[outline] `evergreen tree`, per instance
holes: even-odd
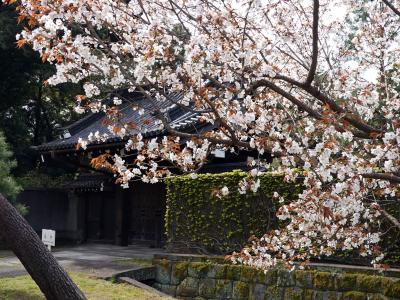
[[[0,124],[0,128],[3,132],[13,152],[18,163],[13,173],[17,175],[23,175],[35,166],[37,157],[34,151],[30,150],[30,146],[53,140],[58,134],[56,125],[64,126],[72,121],[77,117],[73,110],[75,103],[73,95],[79,90],[79,86],[72,84],[64,84],[57,87],[48,87],[43,85],[44,81],[54,73],[54,66],[48,63],[42,63],[38,55],[29,47],[16,48],[16,36],[26,24],[17,24],[17,15],[14,7],[5,5],[0,3]]]
[[[13,154],[10,150],[8,145],[2,132],[0,132],[0,193],[6,197],[10,200],[14,200],[16,195],[20,190],[20,188],[11,174],[11,170],[16,166],[16,161],[12,159]]]

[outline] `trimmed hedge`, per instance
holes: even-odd
[[[193,179],[189,176],[175,177],[166,179],[167,193],[167,207],[165,221],[168,248],[173,251],[178,251],[202,253],[224,254],[241,249],[252,235],[259,237],[271,229],[277,228],[286,225],[278,221],[275,215],[277,209],[281,204],[271,198],[275,190],[288,201],[294,200],[302,190],[302,183],[285,183],[282,175],[269,173],[265,173],[260,176],[261,185],[257,193],[248,193],[243,195],[238,192],[238,185],[239,181],[249,175],[242,171],[235,171],[218,174],[199,174],[197,178]],[[385,255],[384,263],[394,266],[400,266],[400,232],[384,219],[379,228],[384,233],[380,246]],[[346,251],[337,253],[330,257],[322,257],[322,261],[370,265],[370,258],[360,256],[357,251]],[[395,216],[399,216],[400,210],[400,203],[393,201],[384,207]],[[226,196],[221,198],[215,197],[215,192],[221,190],[224,186],[228,186],[230,193]]]
[[[277,200],[273,200],[273,193],[276,191],[288,201],[295,199],[302,189],[301,183],[284,183],[283,175],[267,173],[260,175],[261,184],[257,193],[239,194],[238,187],[240,180],[248,176],[245,172],[239,171],[218,174],[199,174],[196,179],[186,176],[170,178],[166,181],[167,190],[166,230],[168,245],[174,250],[191,250],[195,252],[205,253],[209,252],[216,253],[226,253],[236,250],[240,250],[251,235],[260,236],[269,230],[278,227],[278,222],[275,215],[278,205]],[[229,189],[229,195],[219,198],[214,195],[226,185]]]

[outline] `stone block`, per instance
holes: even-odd
[[[211,266],[208,264],[201,262],[193,262],[188,265],[188,276],[195,278],[205,278]]]
[[[343,298],[343,294],[342,292],[332,291],[327,291],[323,293],[323,300],[342,300]]]
[[[282,300],[284,296],[284,288],[276,286],[270,286],[266,288],[265,299],[272,300]]]
[[[304,292],[301,288],[297,287],[289,287],[285,289],[284,298],[284,300],[303,300],[304,296],[303,297]]]
[[[365,293],[357,291],[348,291],[343,294],[343,300],[365,300],[367,299],[367,295]]]
[[[359,274],[356,281],[357,283],[357,290],[364,292],[373,293],[378,293],[383,292],[382,283],[382,278],[381,276],[377,276],[365,275]]]
[[[235,281],[234,283],[233,281],[232,299],[239,300],[247,300],[249,297],[249,285],[247,282],[239,281]]]
[[[194,297],[198,296],[198,290],[199,282],[197,278],[195,278],[187,277],[179,284],[176,290],[176,296],[179,297]]]
[[[185,279],[187,276],[188,262],[182,261],[184,262],[181,262],[173,263],[171,269],[171,284],[177,285],[181,283],[181,281]]]
[[[176,295],[177,286],[173,285],[163,284],[161,284],[156,287],[155,285],[154,287],[164,293],[172,296],[175,297]]]
[[[220,299],[231,299],[232,297],[232,282],[233,281],[229,280],[218,279],[217,281],[216,279],[215,298]]]
[[[381,294],[368,294],[367,297],[368,295],[368,300],[388,300],[390,299],[386,297]]]
[[[221,264],[210,264],[206,275],[207,278],[220,279],[225,279],[226,275],[226,272],[225,272],[227,265]]]
[[[275,283],[279,286],[284,287],[290,287],[295,285],[295,283],[294,272],[286,269],[278,269],[276,272],[276,276],[277,282]]]
[[[315,300],[315,296],[313,295],[317,292],[311,289],[305,289],[303,292],[303,299],[306,300]]]
[[[265,296],[266,290],[266,286],[263,284],[258,283],[250,285],[249,296],[249,300],[263,300]]]
[[[388,297],[393,297],[400,298],[400,279],[396,278],[382,278],[381,282],[383,291],[383,294]]]
[[[344,273],[342,274],[337,274],[335,278],[335,285],[337,290],[340,291],[353,291],[357,283],[357,275],[355,274]]]
[[[276,269],[269,269],[265,274],[265,283],[268,287],[269,286],[277,285],[278,281],[277,279],[278,275],[278,270]]]
[[[206,278],[204,279],[200,279],[199,282],[199,290],[198,292],[199,296],[207,298],[213,298],[215,297],[216,281],[215,279],[210,278]]]
[[[230,280],[234,280],[236,281],[240,280],[241,276],[241,274],[242,266],[238,265],[227,265],[226,268],[226,279]]]
[[[329,291],[318,291],[312,290],[314,291],[309,290],[306,290],[304,299],[321,300],[342,300],[342,296],[343,296],[341,292]]]
[[[335,290],[335,274],[333,274],[329,272],[315,272],[313,282],[314,287],[319,290]],[[353,288],[354,290],[354,285]]]
[[[313,277],[315,272],[313,271],[296,270],[294,273],[296,284],[296,286],[304,288],[312,288],[313,286]]]
[[[256,268],[248,266],[242,266],[241,273],[240,281],[251,283],[249,282],[255,282],[256,280],[256,274],[257,276],[258,271]]]
[[[257,269],[254,275],[254,282],[261,284],[266,284],[267,282],[267,275],[265,270]]]
[[[164,284],[170,284],[171,274],[171,264],[168,260],[164,259],[158,259],[160,260],[155,260],[153,261],[155,265],[156,270],[155,273],[155,279],[157,283]]]

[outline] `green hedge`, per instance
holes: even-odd
[[[247,176],[246,172],[238,171],[217,174],[199,174],[196,179],[186,176],[170,178],[166,181],[167,191],[166,232],[169,246],[176,250],[181,249],[204,253],[210,252],[215,253],[225,253],[241,249],[251,235],[260,236],[268,230],[279,226],[275,215],[278,205],[277,200],[273,200],[272,196],[275,191],[288,200],[295,199],[302,189],[301,184],[297,183],[285,183],[282,175],[266,173],[260,176],[261,185],[257,193],[239,194],[238,189],[239,181]],[[230,194],[221,198],[214,196],[216,191],[224,187],[228,186]]]
[[[278,222],[275,214],[279,203],[272,199],[272,195],[276,191],[288,201],[294,200],[302,190],[302,183],[284,183],[283,175],[267,173],[260,176],[261,185],[257,193],[248,193],[242,196],[238,191],[238,184],[240,180],[246,177],[247,173],[239,171],[217,174],[200,174],[195,180],[188,176],[168,178],[166,182],[167,186],[166,233],[168,246],[173,250],[203,253],[225,254],[242,248],[247,242],[249,237],[253,235],[260,237],[267,231],[285,225]],[[383,219],[379,230],[384,233],[381,239],[380,247],[385,254],[384,262],[392,266],[400,266],[400,231],[395,228],[387,220]],[[366,265],[370,265],[370,258],[360,256],[358,251],[337,252],[334,256],[321,258],[325,261]],[[400,202],[391,200],[385,207],[393,216],[400,217]],[[214,191],[219,190],[224,186],[228,186],[230,193],[225,197],[219,198],[214,195]]]
[[[74,179],[74,174],[65,174],[56,176],[52,176],[38,170],[32,170],[28,172],[23,176],[15,178],[17,182],[23,189],[36,188],[61,188],[65,184],[70,181]]]

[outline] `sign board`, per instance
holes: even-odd
[[[225,151],[221,149],[216,149],[214,152],[214,156],[217,158],[225,158]]]
[[[55,246],[55,236],[56,232],[54,230],[42,229],[42,240],[44,244],[48,246],[49,250],[51,250],[51,246]]]

